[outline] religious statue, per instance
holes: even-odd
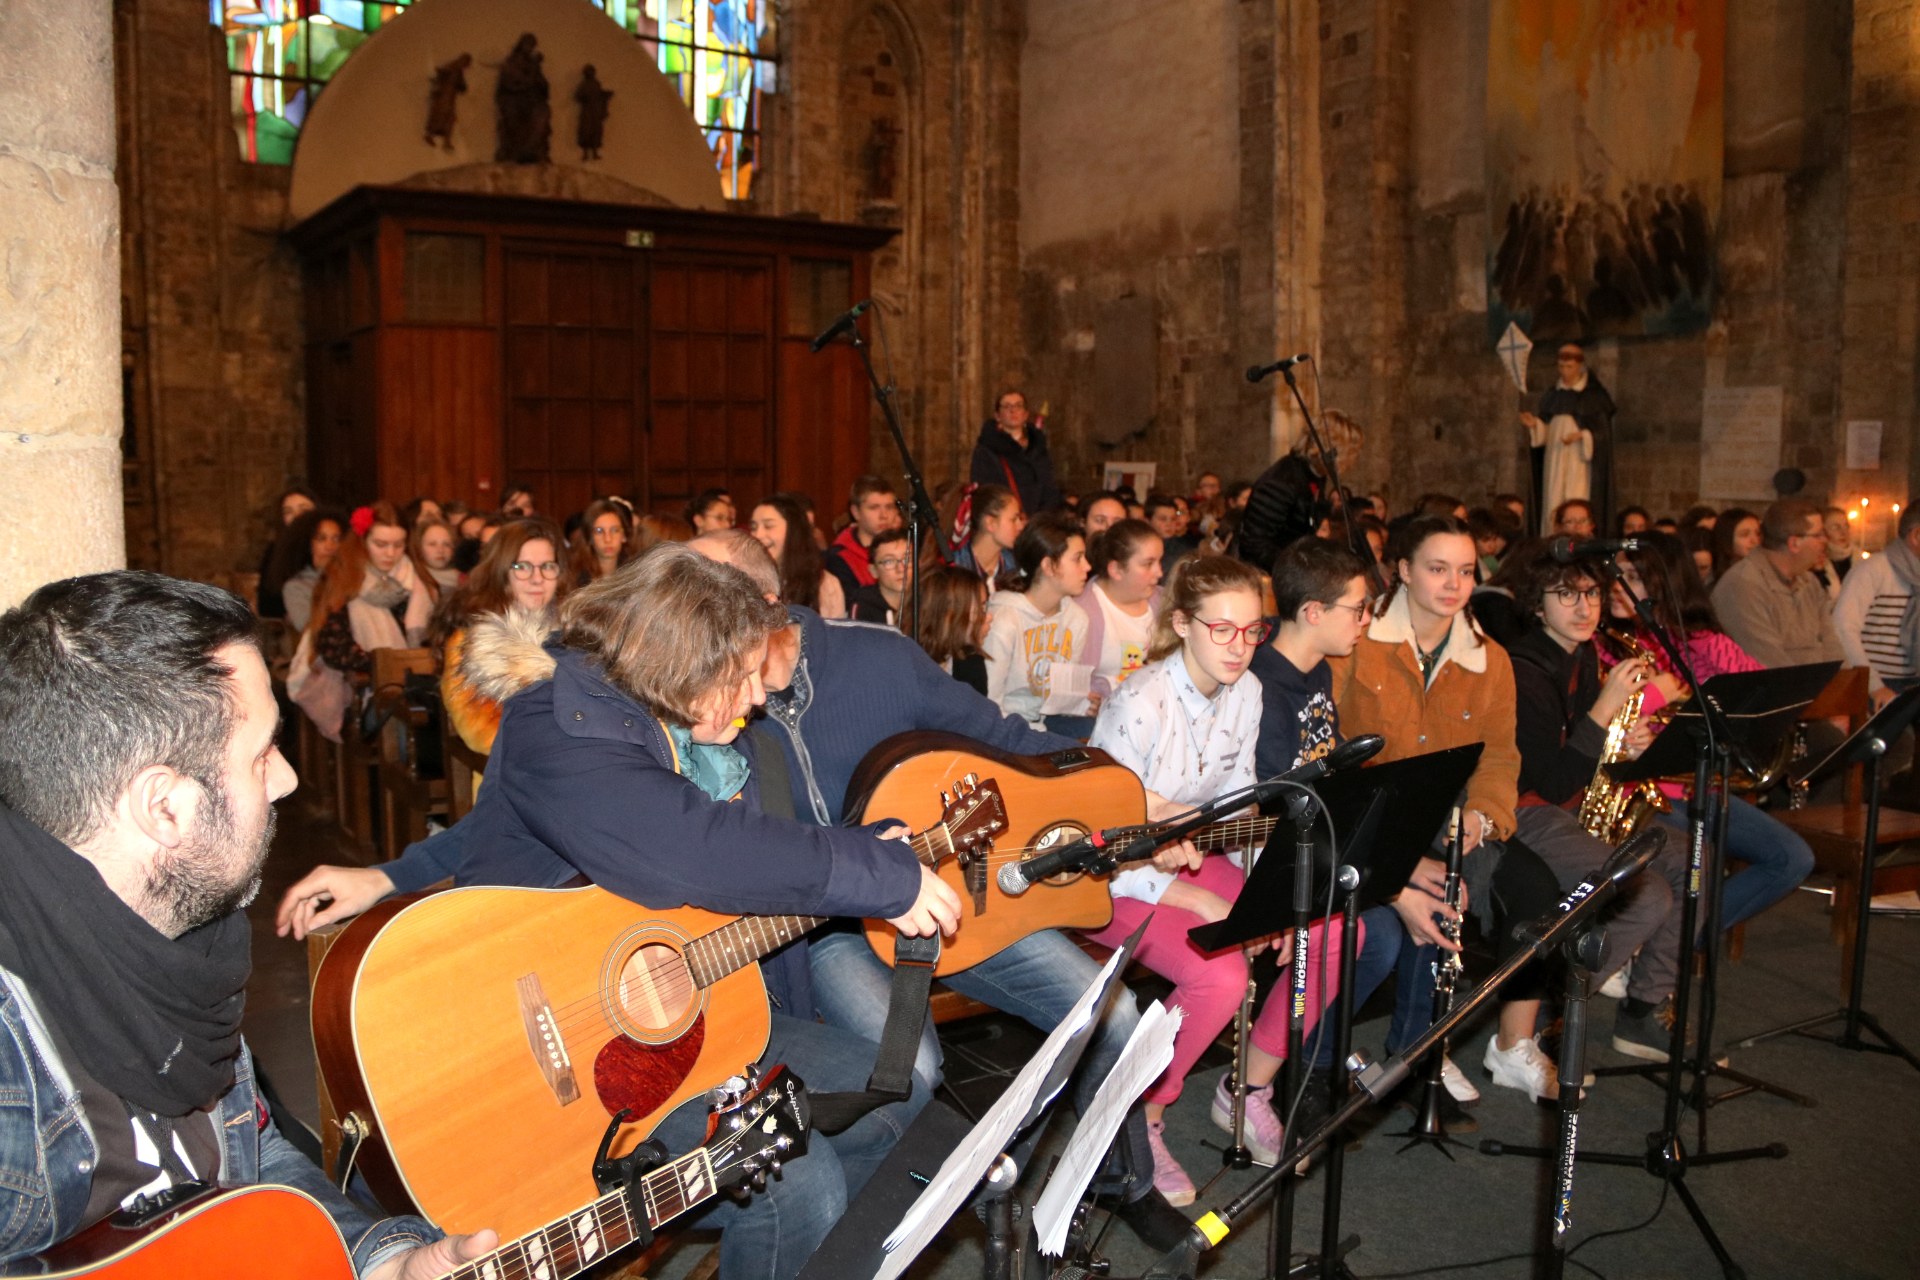
[[[608,103],[614,95],[613,91],[604,88],[598,80],[596,69],[591,63],[583,67],[581,80],[573,96],[579,105],[577,139],[582,161],[599,159],[603,140],[605,123],[609,113]]]
[[[501,67],[496,87],[497,135],[496,161],[523,164],[547,163],[550,159],[551,113],[548,82],[542,68],[543,56],[538,50],[535,35],[523,34]]]
[[[1612,529],[1613,418],[1616,409],[1609,393],[1587,367],[1581,345],[1567,342],[1557,351],[1558,382],[1541,399],[1538,414],[1522,413],[1521,418],[1529,433],[1543,533],[1552,535],[1552,511],[1563,502],[1577,498],[1588,501],[1597,530]]]
[[[868,184],[868,200],[875,202],[894,202],[897,174],[898,130],[890,120],[880,116],[872,121],[870,137],[865,149],[865,156]]]
[[[451,135],[456,122],[457,98],[468,90],[465,73],[472,61],[471,54],[464,54],[436,68],[431,84],[428,114],[425,131],[425,140],[430,146],[437,141],[448,150],[452,149]]]

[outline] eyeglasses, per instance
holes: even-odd
[[[911,562],[905,558],[890,557],[872,561],[872,567],[891,569],[904,567]]]
[[[1553,594],[1561,605],[1571,607],[1583,600],[1596,604],[1601,601],[1605,593],[1604,589],[1598,586],[1580,589],[1563,586],[1554,590]]]
[[[1323,602],[1323,607],[1329,609],[1338,609],[1352,611],[1355,615],[1357,623],[1365,624],[1373,615],[1373,609],[1370,601],[1364,601],[1357,605],[1353,605],[1335,602]]]
[[[1268,639],[1273,630],[1272,625],[1264,621],[1257,621],[1241,627],[1226,621],[1209,621],[1195,617],[1192,621],[1206,628],[1214,643],[1225,646],[1232,643],[1237,639],[1243,638],[1247,644],[1257,647]]]
[[[553,561],[536,563],[527,561],[515,561],[510,564],[510,572],[516,578],[529,581],[536,576],[549,580],[558,579],[561,565]]]

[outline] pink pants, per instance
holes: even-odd
[[[1192,911],[1116,896],[1112,923],[1088,936],[1105,946],[1118,947],[1144,919],[1148,922],[1135,958],[1176,985],[1167,1005],[1185,1011],[1168,1070],[1143,1094],[1146,1102],[1164,1106],[1177,1099],[1192,1066],[1235,1016],[1248,986],[1248,961],[1238,946],[1212,953],[1202,952],[1186,934],[1206,921]],[[1305,1029],[1310,1036],[1322,1010],[1336,993],[1341,921],[1335,919],[1310,926]],[[1285,973],[1281,984],[1261,1006],[1254,1020],[1252,1043],[1264,1052],[1285,1059],[1289,1015]],[[1208,857],[1197,872],[1181,872],[1180,880],[1234,902],[1244,884],[1243,872],[1222,857]],[[1320,972],[1323,932],[1329,964],[1335,968],[1331,975]]]

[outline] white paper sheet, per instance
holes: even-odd
[[[1073,1213],[1135,1099],[1165,1071],[1173,1056],[1175,1036],[1183,1018],[1182,1010],[1169,1010],[1156,1000],[1144,1013],[1125,1049],[1101,1086],[1066,1147],[1034,1209],[1033,1216],[1041,1252],[1050,1257],[1063,1256]]]
[[[1032,1109],[1041,1088],[1069,1039],[1089,1022],[1093,1008],[1102,1007],[1123,957],[1131,956],[1127,947],[1115,952],[1101,972],[972,1132],[944,1163],[885,1243],[886,1254],[875,1280],[895,1280],[919,1254],[972,1194],[993,1161],[1011,1145],[1014,1135]]]
[[[1048,665],[1048,693],[1041,708],[1042,714],[1084,714],[1094,668],[1088,665],[1073,663],[1053,662]]]

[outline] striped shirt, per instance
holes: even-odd
[[[1903,624],[1913,590],[1896,573],[1888,555],[1882,554],[1856,563],[1843,582],[1841,593],[1833,608],[1833,622],[1849,664],[1869,666],[1871,686],[1876,690],[1890,681],[1910,680],[1920,675],[1920,657],[1909,650]]]

